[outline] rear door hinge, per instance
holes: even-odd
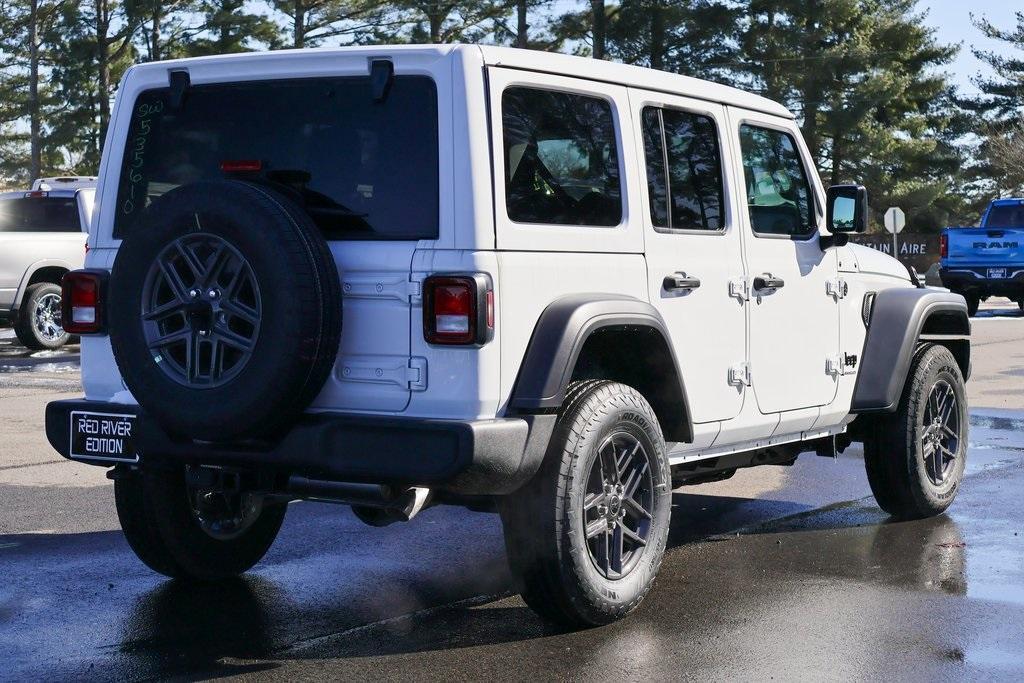
[[[751,370],[749,362],[743,362],[729,368],[729,384],[740,386],[751,386]]]
[[[856,355],[843,353],[826,359],[826,374],[833,376],[841,376],[854,374],[858,359]]]
[[[407,289],[409,300],[411,304],[417,304],[421,302],[422,290],[422,277],[416,275],[412,275],[409,280]]]
[[[408,364],[407,377],[408,388],[412,391],[424,391],[427,387],[427,359],[420,357],[411,357]]]
[[[826,292],[827,296],[832,296],[838,300],[844,298],[848,295],[848,284],[843,278],[835,278],[826,281]]]
[[[749,301],[749,284],[746,277],[742,277],[740,278],[734,279],[729,282],[729,296],[737,298],[741,301]]]

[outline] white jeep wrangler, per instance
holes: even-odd
[[[649,591],[665,550],[673,488],[729,477],[738,467],[791,463],[805,450],[831,455],[855,440],[864,441],[867,476],[881,507],[899,518],[937,515],[951,504],[964,473],[968,423],[964,387],[971,356],[966,302],[945,291],[921,289],[899,262],[846,240],[867,225],[866,196],[859,186],[822,187],[792,115],[776,103],[727,87],[641,68],[544,53],[478,46],[404,46],[247,54],[142,65],[130,69],[120,88],[102,163],[98,208],[86,269],[65,278],[65,327],[82,338],[85,398],[48,404],[47,437],[62,456],[111,469],[120,520],[131,547],[146,564],[167,576],[211,580],[243,573],[263,557],[281,526],[288,500],[305,499],[350,504],[362,520],[377,525],[410,518],[432,502],[500,511],[510,560],[527,603],[547,618],[577,626],[609,622],[630,612]]]

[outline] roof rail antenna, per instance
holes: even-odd
[[[178,110],[182,105],[187,91],[191,85],[189,72],[185,69],[168,70],[168,79],[170,90],[170,99],[169,104],[171,109]]]
[[[384,102],[387,98],[394,81],[394,69],[393,64],[390,60],[378,59],[370,61],[370,78],[372,90],[373,102],[378,104]]]

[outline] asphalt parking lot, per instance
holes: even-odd
[[[293,503],[280,536],[263,562],[243,579],[211,587],[182,584],[154,575],[133,557],[118,529],[110,483],[101,469],[66,462],[49,449],[41,428],[44,403],[80,393],[77,349],[31,355],[0,328],[0,596],[0,679],[124,679],[229,677],[290,680],[335,678],[670,679],[1023,679],[1024,669],[1024,413],[1024,318],[1016,306],[999,301],[984,305],[974,324],[973,378],[969,384],[971,431],[967,481],[950,513],[931,520],[891,523],[871,499],[858,446],[834,460],[804,454],[794,466],[744,470],[728,481],[676,490],[669,548],[655,590],[634,616],[614,626],[571,633],[550,631],[512,592],[496,516],[443,507],[429,509],[410,523],[376,529],[364,526],[344,507]]]

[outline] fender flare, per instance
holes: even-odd
[[[892,412],[896,410],[908,375],[915,349],[919,341],[930,341],[947,345],[956,345],[964,351],[955,355],[965,378],[969,377],[970,363],[970,324],[966,302],[963,296],[946,291],[911,288],[894,288],[880,291],[876,294],[851,405],[851,413],[880,412]],[[925,325],[929,318],[938,313],[949,318],[956,324],[940,333],[926,332]]]
[[[14,299],[12,303],[12,310],[16,312],[20,307],[29,283],[36,272],[44,268],[51,267],[59,267],[69,271],[74,270],[74,268],[69,262],[58,259],[46,259],[37,261],[28,266],[22,278],[16,291]]]
[[[561,297],[548,305],[540,315],[522,361],[509,405],[518,412],[545,412],[561,407],[578,358],[588,338],[598,330],[611,327],[650,328],[663,339],[675,370],[673,381],[677,382],[685,420],[667,440],[692,441],[693,428],[687,393],[666,325],[658,311],[649,303],[632,297],[615,294],[575,294]]]

